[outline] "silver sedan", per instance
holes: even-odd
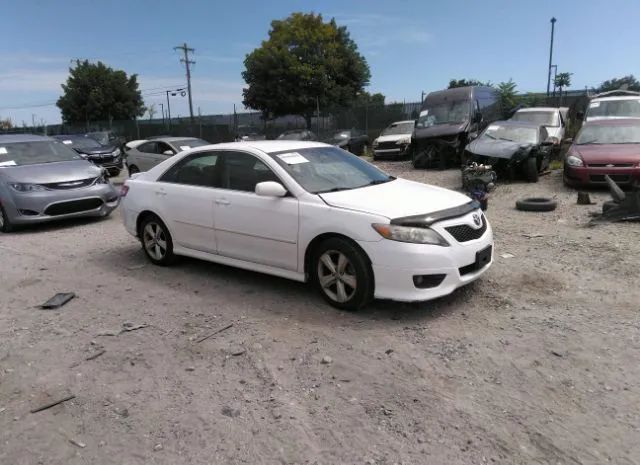
[[[0,135],[0,231],[9,232],[17,225],[43,222],[66,218],[107,216],[119,205],[119,193],[108,180],[102,169],[83,159],[74,151],[55,139],[40,135]]]

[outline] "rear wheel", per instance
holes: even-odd
[[[358,310],[370,302],[373,298],[374,282],[373,272],[366,256],[363,252],[347,240],[336,238],[332,238],[321,243],[315,252],[311,273],[317,289],[326,301],[335,307],[345,310]]]
[[[147,256],[154,264],[162,266],[170,265],[175,259],[173,252],[172,238],[165,224],[155,215],[150,215],[143,219],[140,228],[140,237],[144,251]]]
[[[0,232],[6,233],[11,232],[14,228],[14,227],[1,204],[0,207]]]
[[[539,175],[538,174],[538,170],[537,159],[533,157],[529,157],[525,162],[524,167],[524,171],[525,177],[527,181],[533,183],[538,182]]]

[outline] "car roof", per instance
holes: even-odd
[[[15,143],[28,142],[32,142],[53,141],[54,139],[50,137],[31,134],[10,134],[6,135],[0,135],[0,144]]]
[[[542,111],[547,111],[551,112],[560,111],[560,108],[552,107],[527,107],[525,108],[521,108],[516,111],[519,112],[523,112]]]
[[[520,127],[539,128],[542,126],[540,125],[535,123],[522,121],[506,120],[502,120],[504,121],[496,121],[489,124],[489,126],[496,125],[507,126]]]
[[[267,153],[286,151],[291,150],[291,151],[308,148],[323,147],[333,147],[330,145],[318,142],[304,141],[278,140],[261,140],[257,141],[246,141],[222,143],[203,147],[198,147],[197,150],[208,149],[220,149],[241,150],[248,147],[254,149]]]
[[[605,119],[601,119],[589,120],[584,123],[583,127],[586,126],[627,126],[631,125],[636,126],[640,126],[640,118],[607,118]]]
[[[598,102],[615,101],[636,100],[636,101],[640,99],[640,94],[638,95],[620,95],[610,96],[596,97],[591,99],[590,102]]]

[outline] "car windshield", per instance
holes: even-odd
[[[400,123],[395,123],[389,126],[382,131],[381,136],[391,135],[410,134],[413,132],[414,126],[414,122]]]
[[[593,118],[624,118],[628,117],[635,118],[640,118],[640,98],[636,99],[626,99],[608,100],[594,101],[589,104],[586,115],[586,119]]]
[[[579,145],[598,144],[640,144],[640,125],[584,125],[576,139],[575,143]]]
[[[533,144],[538,143],[538,129],[534,127],[526,127],[506,125],[492,124],[483,133],[482,137],[497,140],[503,140],[515,142]]]
[[[78,137],[68,138],[64,137],[56,137],[56,139],[60,140],[63,144],[68,145],[72,147],[83,148],[94,148],[101,147],[101,144],[96,140],[89,137]]]
[[[88,133],[87,136],[95,140],[101,144],[102,145],[108,145],[110,141],[110,134],[107,132],[95,132],[91,133]],[[115,136],[111,135],[111,140],[115,139]]]
[[[210,143],[201,139],[182,139],[178,140],[175,140],[170,143],[180,151],[188,150],[192,148],[199,147],[207,145],[210,145]]]
[[[0,140],[0,167],[29,165],[78,160],[82,158],[72,149],[60,142],[56,141],[45,141],[23,142],[11,143],[3,144]]]
[[[416,126],[419,128],[426,128],[434,125],[462,123],[468,120],[470,106],[468,100],[460,100],[456,101],[448,101],[430,105],[427,101],[427,107],[421,113]]]
[[[534,123],[541,126],[556,127],[560,127],[560,122],[559,117],[557,111],[518,111],[511,119],[514,121],[529,122]]]
[[[352,189],[388,182],[394,179],[374,166],[343,150],[335,147],[315,147],[293,151],[269,153],[305,190],[314,194]]]

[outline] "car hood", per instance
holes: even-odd
[[[531,146],[531,144],[501,140],[495,140],[488,137],[482,137],[475,140],[467,146],[467,151],[468,151],[476,155],[485,156],[493,158],[498,158],[511,159],[514,154],[523,148],[525,149]]]
[[[434,125],[429,127],[423,128],[416,128],[414,132],[414,136],[416,139],[420,139],[438,137],[449,136],[461,133],[466,131],[468,127],[469,123],[467,121],[462,123],[446,124]]]
[[[571,151],[580,155],[586,164],[629,163],[635,163],[640,162],[640,144],[591,144],[589,145],[572,145]]]
[[[91,155],[106,154],[110,154],[118,148],[117,146],[101,146],[99,147],[83,148],[79,148],[75,147],[74,149],[80,153]]]
[[[409,133],[405,134],[396,134],[380,136],[376,139],[379,143],[384,142],[396,142],[402,139],[404,139],[411,138],[412,134],[413,133]]]
[[[401,179],[396,180],[382,184],[355,189],[329,193],[320,194],[321,198],[329,205],[341,208],[379,215],[390,219],[409,216],[431,213],[459,206],[470,202],[470,198],[457,192],[438,187]]]
[[[97,177],[101,175],[102,169],[87,161],[82,160],[71,161],[48,163],[0,168],[0,174],[5,175],[9,182],[41,184],[66,182]]]

